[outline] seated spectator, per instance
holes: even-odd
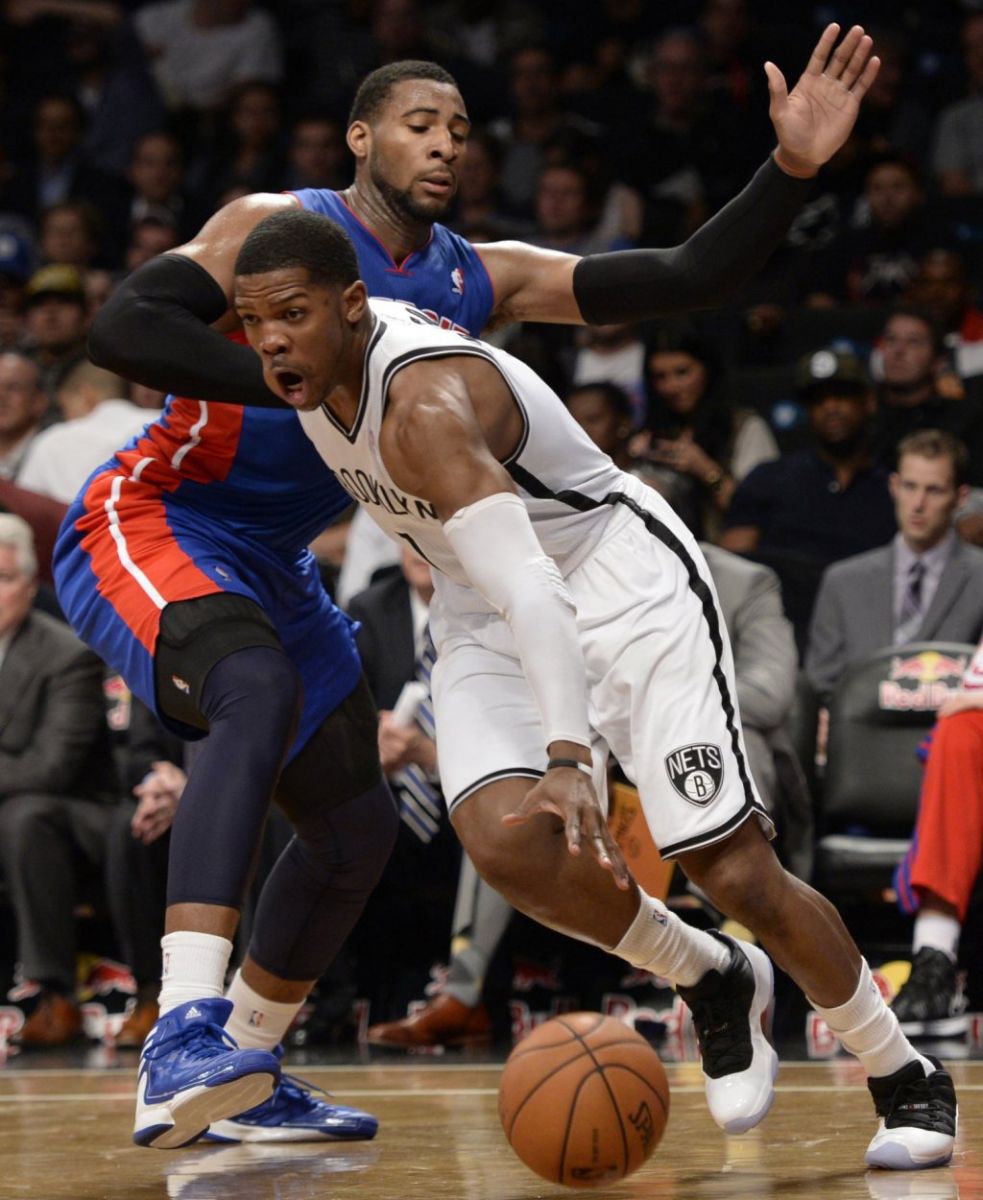
[[[20,348],[24,339],[24,320],[22,305],[25,284],[32,272],[32,251],[29,239],[20,232],[12,228],[0,226],[0,351]]]
[[[16,350],[8,350],[0,354],[0,480],[17,480],[30,444],[39,432],[48,409],[48,399],[40,384],[40,372],[38,366],[28,355]]]
[[[82,106],[75,96],[67,94],[50,94],[41,98],[35,109],[32,128],[33,152],[30,161],[19,165],[3,192],[0,207],[21,213],[36,222],[44,210],[70,199],[88,200],[100,213],[115,211],[120,199],[120,187],[116,180],[88,164],[81,149],[86,117]]]
[[[229,3],[224,0],[163,0],[141,6],[132,20],[168,109],[190,109],[200,113],[214,111],[227,101],[236,83],[255,80],[277,83],[283,75],[282,53],[278,29],[271,15],[248,0]]]
[[[924,430],[904,438],[898,447],[898,466],[888,480],[899,530],[890,544],[834,564],[824,573],[812,618],[805,664],[814,689],[826,700],[848,667],[879,648],[916,641],[977,642],[983,633],[983,550],[962,543],[954,529],[954,514],[965,501],[968,490],[964,482],[967,457],[965,447],[951,436],[938,431]]]
[[[280,190],[283,185],[284,164],[280,138],[281,126],[280,100],[276,89],[269,83],[249,81],[237,85],[229,101],[227,117],[203,161],[191,173],[194,181],[191,186],[206,214],[216,210],[220,198],[231,189],[241,188],[247,193]]]
[[[351,183],[351,174],[344,129],[341,123],[331,116],[311,113],[300,117],[294,122],[291,132],[288,153],[288,164],[280,186],[285,190],[292,191],[307,188],[322,188],[341,191]],[[474,141],[469,146],[469,157]]]
[[[639,437],[634,453],[645,456],[658,468],[656,485],[692,529],[701,536],[715,539],[736,487],[755,467],[778,457],[778,446],[767,422],[751,410],[733,407],[726,393],[720,363],[707,342],[687,326],[671,326],[660,329],[648,346],[647,379],[649,400],[645,434]]]
[[[157,1001],[160,985],[160,939],[164,934],[169,830],[186,781],[183,764],[186,744],[162,727],[148,708],[134,700],[131,708],[122,775],[125,794],[136,798],[117,805],[112,814],[107,840],[106,887],[114,930],[123,960],[129,966],[137,986],[135,1003],[114,1041],[117,1048],[139,1048],[159,1015]]]
[[[128,386],[118,377],[86,360],[82,360],[66,374],[58,388],[56,399],[62,420],[42,431],[33,441],[25,457],[18,479],[19,486],[68,504],[73,500],[89,475],[159,415],[161,411],[143,409],[123,397]]]
[[[969,453],[967,480],[973,486],[983,485],[983,407],[977,397],[961,394],[954,398],[939,387],[947,367],[942,331],[929,312],[910,306],[898,306],[888,319],[878,343],[882,377],[878,390],[872,449],[877,459],[886,465],[893,465],[900,440],[910,433],[929,427],[949,432],[964,442]]]
[[[40,247],[43,260],[49,263],[62,263],[70,265],[83,272],[99,258],[103,239],[103,225],[98,211],[87,201],[69,200],[52,206],[45,210],[41,217],[40,230]]]
[[[813,306],[831,306],[837,304],[882,304],[900,299],[915,275],[919,258],[936,242],[925,213],[925,199],[917,166],[913,162],[894,152],[880,155],[867,169],[864,182],[864,196],[869,218],[864,226],[844,230],[806,265],[809,289],[806,299]]]
[[[900,28],[885,25],[874,28],[868,25],[867,30],[874,39],[881,68],[867,93],[851,139],[860,155],[866,160],[890,150],[899,151],[917,163],[927,163],[931,132],[931,118],[918,98],[911,70],[913,59],[908,38]]]
[[[632,409],[631,400],[626,390],[612,382],[598,380],[577,385],[566,394],[565,402],[571,414],[595,444],[609,456],[619,468],[644,478],[652,475],[652,469],[645,461],[634,458],[630,450],[632,427]]]
[[[929,312],[942,330],[955,373],[962,381],[983,374],[983,311],[974,303],[964,259],[955,252],[940,248],[929,251],[919,262],[917,272],[910,284],[906,298],[909,302]]]
[[[561,100],[558,65],[554,53],[545,44],[528,44],[514,49],[509,59],[509,87],[513,116],[493,121],[489,130],[504,146],[500,186],[506,204],[513,215],[530,216],[533,210],[536,184],[544,159],[544,146],[561,128],[572,127],[591,135],[597,129],[589,121],[563,109]]]
[[[86,357],[87,303],[82,277],[74,267],[62,264],[48,264],[31,277],[25,289],[26,331],[29,348],[39,368],[41,385],[48,397],[50,407],[54,409],[56,392],[61,380],[71,368]]]
[[[896,531],[886,469],[872,460],[869,432],[873,403],[869,380],[860,361],[850,352],[831,349],[818,351],[799,362],[797,377],[798,391],[808,408],[812,446],[756,467],[735,490],[720,539],[722,547],[763,560],[780,574],[787,612],[795,627],[797,641],[802,648],[822,570],[832,562],[883,545]]]
[[[85,876],[97,876],[103,863],[106,833],[118,787],[105,715],[102,664],[65,625],[31,607],[37,586],[37,568],[30,528],[16,516],[0,515],[0,859],[16,917],[19,974],[33,996],[31,1011],[15,1040],[25,1047],[61,1045],[81,1032],[81,1016],[74,996],[76,969],[74,908]]]
[[[599,229],[600,203],[596,182],[583,167],[570,163],[543,166],[537,182],[534,201],[535,227],[526,240],[538,246],[579,256],[632,247],[632,242],[617,235],[611,237]]]
[[[586,325],[577,331],[577,350],[573,366],[573,384],[579,386],[599,382],[616,384],[627,393],[630,403],[630,418],[632,430],[640,428],[645,422],[647,403],[645,380],[646,348],[635,325]]]
[[[508,215],[501,194],[500,181],[504,149],[501,142],[484,127],[474,127],[469,136],[467,153],[460,163],[458,171],[458,186],[451,228],[465,236],[471,238],[475,230],[481,230],[484,236],[481,240],[492,240],[523,235],[529,232],[530,224]]]
[[[983,643],[968,668],[959,691],[949,696],[938,710],[938,722],[931,733],[917,819],[910,850],[896,872],[895,883],[901,908],[915,917],[912,946],[912,971],[891,1007],[908,1036],[951,1036],[967,1028],[955,970],[962,927],[983,865]]]
[[[187,198],[184,191],[185,167],[181,145],[172,134],[156,130],[137,139],[127,173],[130,189],[126,218],[131,228],[150,216],[165,224],[172,224],[181,230],[192,231],[197,214],[189,214]]]
[[[147,216],[134,224],[131,228],[129,241],[126,252],[126,267],[127,273],[134,270],[148,260],[177,246],[180,240],[177,228],[172,222],[153,216]]]
[[[978,134],[983,124],[983,13],[975,12],[966,16],[961,32],[961,36],[967,80],[967,97],[948,106],[940,113],[935,127],[932,168],[943,195],[957,197],[983,194],[983,141]]]

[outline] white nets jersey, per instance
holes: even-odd
[[[352,428],[346,429],[325,406],[299,414],[303,428],[345,489],[393,539],[407,541],[446,578],[461,586],[468,582],[431,504],[396,487],[379,452],[379,437],[390,385],[395,375],[412,362],[452,355],[478,356],[495,365],[507,383],[522,414],[524,429],[520,444],[505,465],[516,482],[544,551],[554,559],[565,576],[596,546],[611,515],[610,505],[602,503],[609,494],[623,491],[628,478],[589,439],[553,391],[531,369],[511,355],[465,335],[442,329],[416,308],[396,301],[372,299],[369,303],[376,321],[366,352],[362,393]],[[579,509],[535,492],[575,492],[589,507]]]
[[[432,681],[441,782],[451,809],[488,784],[507,777],[537,777],[546,766],[546,749],[539,711],[507,622],[470,586],[431,505],[396,488],[378,452],[389,384],[400,368],[420,359],[463,354],[480,356],[500,370],[524,418],[524,435],[506,467],[519,490],[544,551],[557,561],[575,605],[588,685],[596,784],[602,795],[608,749],[638,786],[649,827],[665,858],[720,840],[753,815],[770,834],[773,828],[750,779],[739,727],[732,656],[708,569],[692,536],[657,493],[621,471],[589,440],[554,393],[526,366],[506,353],[433,325],[425,315],[398,302],[371,300],[376,323],[367,351],[364,385],[352,429],[344,429],[325,408],[300,415],[305,430],[346,489],[394,539],[408,541],[437,568],[429,622],[439,654]]]

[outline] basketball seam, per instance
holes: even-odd
[[[602,1080],[617,1119],[622,1138],[624,1171],[628,1170],[629,1156],[628,1140],[624,1124],[613,1090],[604,1074],[603,1065],[597,1058],[584,1036],[569,1026],[560,1017],[560,1023],[573,1033],[595,1065],[595,1072],[599,1071]],[[560,1178],[562,1182],[565,1162],[566,1148],[570,1122],[576,1107],[575,1102],[570,1108],[567,1131],[564,1137],[563,1149],[560,1162]],[[598,1022],[588,1033],[594,1033],[606,1019],[602,1015]],[[592,1072],[581,1081],[576,1090],[575,1096],[579,1094],[580,1089]]]
[[[538,1091],[544,1085],[555,1075],[584,1055],[582,1046],[575,1055],[556,1067],[541,1078],[523,1099],[516,1111],[506,1133],[510,1140],[516,1122],[523,1109],[529,1101]],[[552,1049],[556,1047],[532,1047],[528,1053],[540,1052],[545,1049]]]

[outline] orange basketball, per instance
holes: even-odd
[[[656,1052],[639,1034],[615,1018],[587,1012],[562,1015],[546,1022],[515,1047],[505,1064],[499,1088],[499,1112],[504,1131],[518,1157],[542,1178],[571,1187],[597,1187],[626,1177],[646,1161],[661,1139],[669,1114],[669,1089],[665,1070]]]

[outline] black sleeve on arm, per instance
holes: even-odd
[[[93,362],[117,374],[150,387],[196,399],[268,407],[284,407],[284,402],[265,387],[259,357],[250,349],[232,341],[209,326],[225,314],[228,303],[220,286],[204,268],[186,256],[166,253],[147,262],[123,280],[95,318],[89,336],[89,353]]]
[[[770,156],[745,188],[679,247],[624,251],[586,257],[577,264],[573,278],[574,294],[586,323],[593,324],[630,322],[688,310],[714,307],[730,298],[763,264],[781,242],[809,192],[814,180],[794,178],[781,170]]]

